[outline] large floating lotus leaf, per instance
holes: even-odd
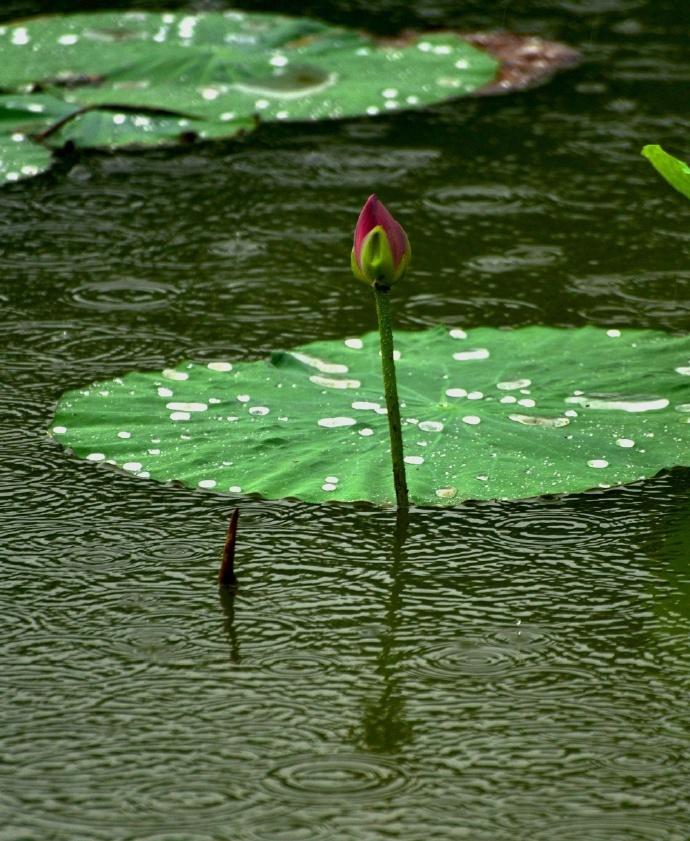
[[[59,116],[40,131],[35,141],[57,147],[70,140],[78,146],[146,145],[193,137],[230,137],[262,120],[316,120],[376,114],[435,103],[472,93],[519,89],[574,61],[574,52],[560,45],[520,36],[463,37],[452,31],[416,36],[384,43],[357,31],[333,27],[309,19],[239,12],[209,13],[101,12],[30,19],[0,27],[0,92],[39,97],[49,95],[61,102],[74,119]],[[88,118],[80,116],[83,108],[90,109]]]
[[[667,182],[690,200],[690,166],[664,151],[660,145],[648,145],[643,148],[642,153],[652,164]]]
[[[639,480],[690,460],[690,339],[651,331],[548,328],[449,330],[440,327],[425,332],[396,334],[399,384],[411,500],[421,505],[452,505],[463,499],[517,498],[549,493],[577,492]],[[225,492],[255,493],[269,498],[296,497],[311,502],[368,500],[377,504],[392,504],[393,490],[377,334],[315,343],[254,362],[185,362],[164,371],[136,373],[67,393],[59,403],[51,434],[82,458],[113,463],[134,475]]]

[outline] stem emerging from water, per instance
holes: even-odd
[[[388,419],[393,472],[397,506],[401,509],[408,509],[408,494],[403,453],[403,447],[397,385],[393,353],[393,340],[389,294],[389,288],[374,285],[373,289],[376,303],[379,326],[382,367]]]

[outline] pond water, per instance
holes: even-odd
[[[215,579],[231,498],[162,486],[69,458],[45,433],[59,394],[95,379],[195,358],[258,359],[273,349],[373,329],[373,302],[348,271],[351,230],[364,197],[375,190],[405,225],[414,247],[414,269],[394,300],[399,328],[528,324],[650,327],[680,333],[690,330],[689,209],[638,155],[642,144],[658,142],[688,159],[689,9],[673,0],[530,0],[490,4],[449,0],[299,2],[245,2],[245,8],[309,13],[385,33],[422,25],[527,30],[568,41],[584,52],[584,64],[539,90],[510,98],[462,101],[416,113],[330,124],[267,127],[242,142],[196,145],[184,150],[65,158],[51,174],[0,190],[0,542],[2,562],[0,841],[126,841],[466,839],[473,841],[683,841],[688,835],[690,631],[690,472],[680,471],[624,489],[558,499],[462,505],[452,510],[413,510],[405,549],[394,552],[395,514],[363,505],[312,505],[239,499],[238,596],[219,600]],[[2,17],[80,8],[81,3],[8,0]]]

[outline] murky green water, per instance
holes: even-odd
[[[425,839],[487,841],[680,841],[688,838],[690,631],[690,473],[681,471],[628,489],[547,501],[465,505],[453,511],[413,511],[405,551],[393,552],[394,514],[361,506],[241,501],[240,590],[233,603],[219,601],[214,579],[230,501],[216,495],[163,487],[69,458],[44,434],[59,393],[89,380],[193,357],[259,358],[271,348],[371,330],[375,315],[365,289],[349,278],[350,233],[363,198],[374,190],[397,212],[415,247],[415,271],[395,301],[400,328],[431,325],[631,325],[685,332],[690,329],[689,208],[657,179],[638,153],[644,142],[659,142],[690,158],[688,8],[672,0],[540,0],[492,4],[450,1],[281,3],[280,8],[388,31],[425,24],[485,28],[504,25],[570,41],[585,51],[584,65],[541,90],[513,98],[459,102],[422,113],[328,125],[267,127],[247,141],[140,155],[95,155],[66,160],[50,175],[0,191],[0,524],[2,651],[0,830],[1,841],[255,841]],[[8,0],[4,17],[82,5]],[[278,8],[265,1],[244,8]]]

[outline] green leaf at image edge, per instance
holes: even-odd
[[[642,148],[642,155],[648,159],[663,178],[673,187],[690,200],[690,166],[666,152],[661,146],[651,144]]]
[[[513,330],[478,328],[468,331],[439,329],[395,335],[410,500],[418,505],[449,506],[466,499],[505,499],[578,492],[623,484],[654,476],[663,469],[690,463],[690,339],[652,331],[587,328],[569,330],[535,326]],[[308,502],[363,501],[389,506],[394,500],[377,333],[338,341],[316,342],[255,362],[184,362],[165,371],[134,373],[65,394],[59,403],[50,433],[79,457],[116,466],[133,475],[226,493],[248,493],[270,498],[298,498]]]

